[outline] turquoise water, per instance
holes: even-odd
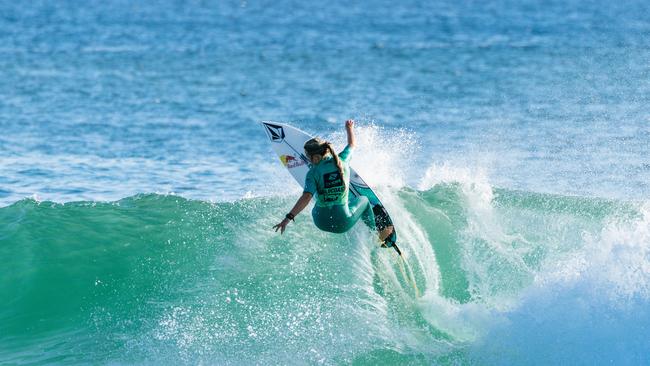
[[[406,188],[383,191],[401,234],[401,245],[421,296],[417,296],[393,251],[377,249],[369,232],[359,226],[347,236],[319,232],[304,215],[283,237],[270,233],[278,213],[292,203],[288,198],[254,198],[214,204],[167,195],[139,195],[108,203],[84,202],[61,204],[24,199],[0,210],[3,227],[0,242],[5,263],[0,284],[3,294],[1,359],[6,363],[216,364],[375,363],[440,364],[602,363],[606,360],[635,364],[647,362],[648,287],[647,282],[649,208],[609,200],[555,196],[448,182],[423,191]]]
[[[0,259],[0,364],[480,364],[648,364],[650,310],[650,74],[650,8],[646,2],[553,1],[441,2],[372,0],[367,2],[131,2],[121,1],[0,3]],[[377,248],[370,233],[360,226],[344,236],[319,232],[303,213],[282,237],[270,229],[290,208],[301,190],[274,157],[259,120],[287,122],[344,146],[343,120],[355,117],[359,145],[351,165],[374,187],[394,218],[406,262],[400,262],[394,252]]]

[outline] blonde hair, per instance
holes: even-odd
[[[319,138],[313,138],[304,143],[304,149],[311,159],[311,155],[316,155],[318,154],[324,156],[328,152],[331,154],[337,167],[339,173],[345,185],[343,165],[338,155],[333,148],[330,142],[323,140]]]

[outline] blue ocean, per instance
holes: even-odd
[[[650,2],[635,0],[617,2],[589,0],[405,1],[166,1],[0,1],[0,365],[643,365],[650,360]],[[358,146],[350,163],[377,192],[393,218],[404,262],[392,250],[379,248],[373,234],[361,223],[344,235],[318,231],[306,209],[282,235],[272,230],[292,206],[302,191],[275,155],[260,121],[284,122],[345,147],[344,120],[355,119]]]

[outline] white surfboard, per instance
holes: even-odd
[[[286,124],[273,122],[262,122],[273,149],[278,155],[282,164],[287,168],[289,172],[300,185],[304,188],[305,178],[310,168],[311,164],[309,160],[305,155],[303,146],[305,142],[314,137],[296,128]],[[393,225],[392,220],[377,196],[361,177],[350,166],[350,194],[356,197],[361,196],[366,196],[373,208],[373,212],[378,223],[381,219],[386,225]],[[401,255],[401,253],[396,245],[396,234],[394,228],[393,232],[384,245],[391,246]]]

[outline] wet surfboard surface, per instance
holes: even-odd
[[[262,124],[274,150],[278,156],[281,162],[298,183],[304,188],[305,178],[311,166],[309,159],[305,156],[303,147],[305,142],[314,137],[303,131],[287,124],[283,123],[263,121]],[[350,165],[350,194],[355,197],[362,196],[367,197],[372,207],[376,223],[386,226],[392,226],[393,224],[389,214],[375,193],[357,172]],[[397,238],[395,228],[393,232],[385,242],[385,246],[395,246],[395,249],[401,254],[395,245]]]

